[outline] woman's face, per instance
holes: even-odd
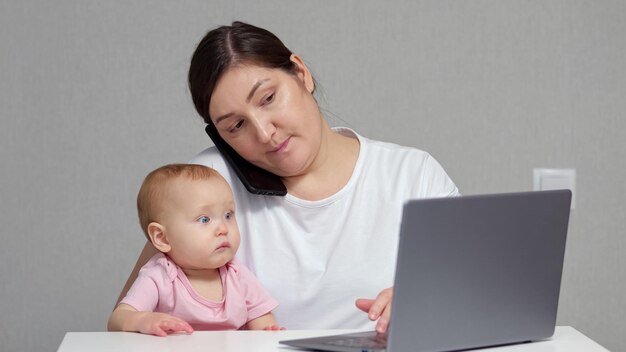
[[[314,86],[310,73],[299,57],[292,55],[292,61],[296,64],[297,74],[291,74],[279,69],[271,69],[250,65],[241,65],[232,67],[225,72],[218,82],[211,97],[209,112],[212,121],[222,138],[245,159],[258,166],[282,177],[301,175],[310,167],[319,152],[322,138],[323,118],[316,102],[311,93]]]

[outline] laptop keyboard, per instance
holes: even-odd
[[[348,337],[340,339],[324,342],[327,344],[335,346],[348,347],[357,347],[365,349],[385,350],[387,343],[387,334],[378,334],[374,336],[356,337]]]

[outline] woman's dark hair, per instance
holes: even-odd
[[[206,123],[210,125],[209,106],[211,97],[216,84],[223,73],[232,66],[239,64],[253,64],[261,67],[281,69],[290,74],[296,74],[296,65],[290,60],[292,52],[272,33],[264,29],[248,24],[236,21],[230,26],[222,26],[208,32],[198,45],[191,59],[188,77],[190,91],[196,109]]]

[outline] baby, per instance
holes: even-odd
[[[265,290],[249,270],[234,258],[241,239],[235,215],[235,204],[230,186],[218,172],[202,165],[184,164],[172,164],[156,169],[145,178],[138,195],[137,204],[141,227],[155,248],[162,252],[153,256],[141,269],[135,282],[111,315],[108,326],[110,331],[133,331],[165,337],[169,332],[183,332],[190,333],[196,330],[256,329],[277,330],[276,320],[271,312],[278,304]]]

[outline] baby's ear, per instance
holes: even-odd
[[[156,249],[164,253],[170,252],[171,247],[165,233],[165,228],[160,224],[156,222],[153,222],[148,225],[147,230],[148,230],[148,234],[152,243]]]

